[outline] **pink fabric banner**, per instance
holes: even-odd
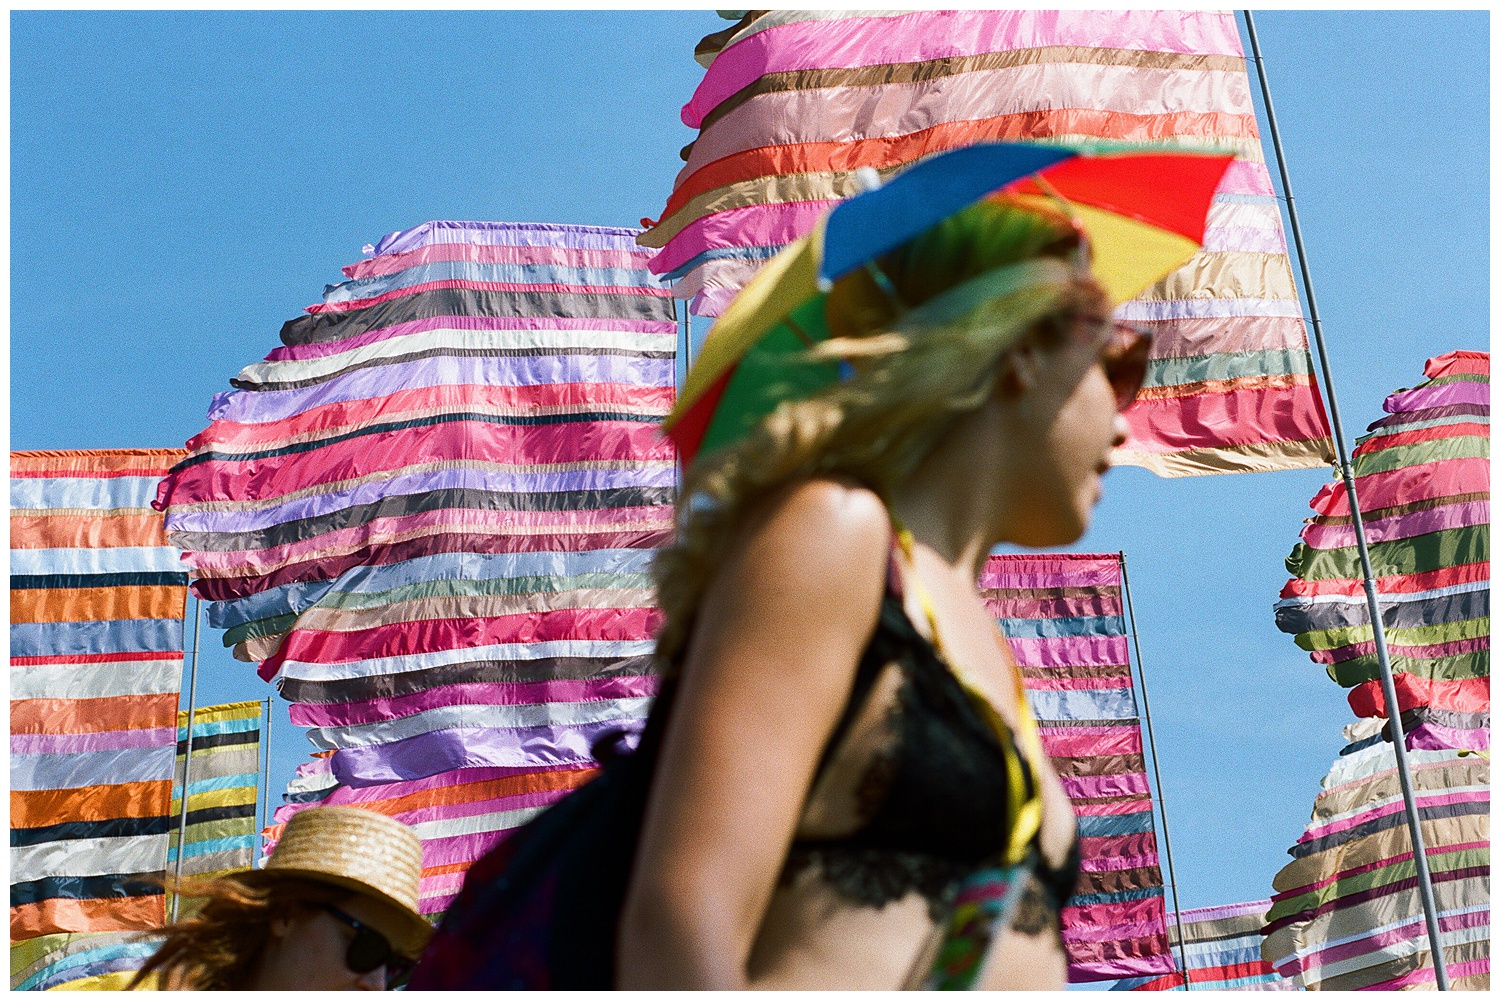
[[[831,67],[858,67],[900,62],[919,62],[972,54],[1049,46],[1078,46],[1094,48],[1146,48],[1187,53],[1243,55],[1234,22],[1212,13],[1189,14],[1173,11],[1131,11],[1123,17],[1081,10],[1033,11],[931,11],[872,21],[856,18],[844,21],[795,23],[766,29],[724,49],[681,114],[688,128],[701,128],[703,117],[722,101],[766,74]]]

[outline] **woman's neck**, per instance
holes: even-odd
[[[1020,472],[1010,442],[1016,436],[1005,420],[1005,405],[993,398],[979,409],[961,417],[904,482],[891,489],[888,500],[893,514],[915,537],[970,580],[976,580],[991,549],[1007,538],[1006,526],[1012,523],[1017,502],[1010,489]]]
[[[287,965],[281,953],[285,946],[285,939],[270,937],[257,960],[252,964],[249,980],[244,989],[257,991],[294,989],[298,984],[295,978],[289,983],[286,975]]]
[[[892,492],[890,507],[895,518],[919,540],[955,569],[973,578],[977,577],[990,550],[999,540],[968,511],[951,502],[961,499],[964,508],[973,503],[972,493],[968,498],[954,497],[951,493],[927,490],[924,484],[916,489],[900,488]]]

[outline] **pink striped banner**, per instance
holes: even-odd
[[[1234,20],[1212,12],[1147,11],[1111,12],[1033,10],[1029,11],[931,11],[892,18],[797,22],[765,29],[723,49],[681,115],[688,128],[700,128],[704,117],[718,104],[765,74],[836,67],[844,68],[925,61],[983,53],[1049,46],[1081,46],[1091,48],[1141,48],[1148,38],[1153,50],[1197,54],[1243,55]]]
[[[1070,981],[1083,982],[1171,971],[1161,894],[1162,880],[1155,836],[1150,785],[1144,767],[1142,734],[1135,714],[1128,644],[1123,617],[1123,573],[1119,554],[1028,554],[989,557],[979,578],[989,612],[996,618],[1019,664],[1027,668],[1022,681],[1039,721],[1039,735],[1080,820],[1080,878],[1075,897],[1062,908]],[[1104,713],[1111,718],[1050,720],[1038,706],[1050,707],[1068,717]],[[1102,666],[1118,669],[1105,676],[1091,676],[1087,669]]]

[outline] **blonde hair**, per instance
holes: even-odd
[[[671,676],[685,650],[700,600],[753,507],[784,486],[818,475],[845,475],[887,498],[889,489],[909,475],[962,415],[980,408],[989,397],[1011,350],[1028,335],[1048,343],[1063,338],[1078,312],[1103,309],[1103,293],[1076,264],[1081,237],[1066,216],[1020,205],[1005,198],[990,198],[972,205],[875,263],[886,281],[860,270],[839,281],[828,294],[825,308],[830,337],[808,352],[809,359],[844,363],[847,378],[809,396],[782,402],[742,439],[696,459],[686,471],[677,506],[677,537],[655,558],[654,573],[665,619],[657,641],[658,670]],[[1066,266],[1037,268],[1033,277],[943,322],[912,325],[927,303],[988,272],[1040,259]]]

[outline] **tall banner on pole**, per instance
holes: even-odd
[[[716,316],[768,259],[809,231],[822,212],[858,191],[857,170],[867,167],[887,176],[935,152],[981,142],[1039,142],[1097,151],[1146,148],[1231,153],[1237,157],[1215,196],[1202,250],[1177,271],[1118,311],[1121,318],[1152,328],[1156,338],[1145,386],[1127,415],[1132,435],[1116,459],[1169,477],[1331,465],[1334,448],[1317,388],[1278,206],[1261,145],[1238,28],[1230,11],[792,11],[748,11],[737,25],[700,42],[697,55],[708,71],[681,113],[684,124],[699,130],[660,217],[641,237],[641,245],[660,250],[650,263],[700,315]]]
[[[206,879],[253,867],[255,857],[257,798],[260,776],[262,702],[257,700],[200,707],[193,713],[190,775],[188,779],[182,877]],[[178,713],[178,742],[173,797],[173,817],[181,810],[187,749],[187,712]],[[175,867],[178,854],[178,840],[175,826],[169,843],[168,862]]]
[[[159,927],[165,919],[163,888],[170,826],[173,753],[183,661],[187,571],[165,538],[161,515],[149,508],[159,480],[184,453],[176,450],[12,452],[11,456],[11,770],[10,777],[12,986],[32,989],[92,976],[98,986],[121,986],[120,971],[136,968],[140,951],[129,933]]]
[[[1081,871],[1076,891],[1061,911],[1062,933],[1072,982],[1082,982],[1171,973],[1177,969],[1167,935],[1167,915],[1140,719],[1134,691],[1122,593],[1123,575],[1119,554],[1028,554],[990,556],[979,579],[980,591],[1014,653],[1043,743],[1078,816]]]
[[[1286,563],[1291,574],[1276,606],[1276,621],[1340,685],[1349,689],[1350,708],[1366,719],[1345,729],[1350,741],[1325,780],[1305,836],[1290,851],[1296,860],[1277,874],[1264,955],[1283,975],[1317,989],[1391,989],[1426,986],[1439,979],[1422,913],[1430,909],[1451,987],[1481,989],[1488,986],[1489,510],[1489,357],[1483,352],[1455,351],[1427,360],[1422,384],[1392,393],[1351,455],[1351,476],[1361,505],[1373,584],[1398,704],[1394,721],[1384,694],[1366,583],[1356,548],[1347,485],[1342,479],[1325,486],[1310,502],[1314,512]],[[1401,723],[1410,796],[1406,804],[1391,725]],[[1426,853],[1414,853],[1412,826],[1419,830]]]

